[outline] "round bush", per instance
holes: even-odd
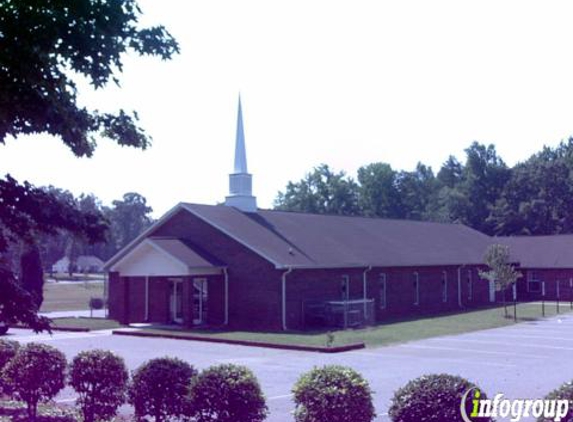
[[[180,417],[188,412],[188,396],[191,380],[197,373],[188,363],[176,358],[163,357],[149,360],[134,371],[131,384],[128,391],[128,399],[135,409],[136,418],[142,418],[148,415],[154,418],[156,422],[167,420],[172,417]]]
[[[0,339],[0,395],[8,392],[7,387],[3,385],[2,378],[2,370],[7,364],[15,355],[19,347],[19,343],[15,341],[10,340],[6,340]]]
[[[79,395],[76,403],[82,412],[85,422],[92,422],[99,419],[107,420],[116,415],[117,409],[125,400],[126,387],[129,375],[123,359],[109,351],[95,349],[79,353],[73,360],[70,367],[70,384]]]
[[[10,386],[10,393],[15,399],[24,401],[27,405],[29,420],[35,420],[36,416],[38,403],[52,399],[64,386],[66,365],[66,359],[63,353],[51,346],[37,343],[30,343],[19,348],[16,354],[9,362],[3,370],[4,382]]]
[[[483,400],[488,398],[476,385],[461,377],[447,374],[432,374],[422,376],[411,381],[396,391],[392,399],[388,415],[393,422],[415,422],[438,421],[463,422],[460,409],[462,398],[467,391],[473,388],[479,389]],[[468,415],[472,412],[472,396],[467,396],[466,401],[466,411]],[[475,418],[471,421],[490,422],[491,418]]]
[[[104,305],[104,301],[102,298],[96,297],[91,297],[89,301],[89,305],[90,309],[97,310],[103,309]]]
[[[358,373],[352,369],[347,367],[331,365],[320,368],[316,368],[302,375],[293,388],[295,406],[295,421],[300,422],[371,422],[376,416],[372,401],[372,393],[366,380]]]
[[[190,396],[193,416],[199,422],[257,422],[262,421],[266,418],[267,412],[264,395],[254,374],[247,367],[231,364],[225,364],[211,367],[205,370],[192,381]]]
[[[563,384],[559,387],[548,394],[545,398],[547,400],[569,400],[569,407],[567,413],[561,420],[561,422],[573,422],[573,381],[570,381]],[[536,420],[538,422],[553,422],[554,418],[547,419],[542,416]]]

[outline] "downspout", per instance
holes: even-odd
[[[462,302],[462,298],[461,285],[462,287],[461,278],[461,271],[464,266],[463,265],[457,268],[458,275],[458,304],[461,309],[463,306]]]
[[[229,319],[229,297],[228,280],[229,282],[227,267],[223,267],[224,281],[224,325],[228,325]]]
[[[289,267],[282,275],[282,327],[285,332],[287,330],[286,311],[286,276],[292,272],[292,267]]]
[[[104,294],[103,292],[104,300],[104,309],[105,317],[109,319],[109,272],[107,271],[105,272],[104,273]]]
[[[145,277],[145,304],[144,321],[148,322],[149,320],[149,277],[147,274]]]
[[[368,312],[367,307],[367,273],[372,270],[372,266],[370,265],[365,269],[363,273],[363,307],[364,317],[366,320]]]

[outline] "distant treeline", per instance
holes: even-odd
[[[490,235],[532,235],[573,233],[573,137],[554,148],[545,147],[525,161],[509,168],[497,154],[494,145],[487,146],[475,142],[466,149],[466,158],[464,164],[451,155],[443,164],[436,175],[430,166],[419,163],[414,171],[396,171],[388,164],[380,162],[366,165],[360,168],[355,179],[342,172],[335,173],[325,164],[315,168],[298,182],[289,182],[284,192],[280,192],[275,201],[275,209],[330,214],[354,215],[447,222],[459,222]]]
[[[83,255],[93,255],[105,261],[136,237],[152,223],[150,215],[152,208],[148,206],[145,197],[137,193],[126,193],[121,200],[114,200],[110,206],[103,206],[100,200],[93,194],[83,194],[77,197],[68,191],[50,186],[41,189],[53,195],[62,203],[69,204],[83,212],[100,216],[108,227],[105,242],[91,244],[84,238],[69,231],[59,231],[52,235],[44,234],[37,237],[32,248],[38,250],[41,258],[41,265],[46,271],[50,271],[53,264],[63,257],[68,257],[73,265],[77,257]],[[16,271],[20,264],[18,261],[24,252],[30,249],[31,245],[23,244],[12,244],[10,250],[12,265]]]

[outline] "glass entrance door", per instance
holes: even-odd
[[[203,278],[194,278],[193,281],[193,324],[198,325],[204,324],[207,322],[208,308],[208,286],[207,279]]]
[[[170,313],[172,321],[176,323],[182,323],[183,319],[182,306],[182,279],[171,279],[170,288]]]

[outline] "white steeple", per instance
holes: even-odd
[[[229,196],[226,196],[225,205],[234,207],[242,211],[249,212],[257,212],[256,198],[252,194],[252,175],[248,173],[247,168],[245,141],[243,123],[241,100],[239,95],[236,139],[235,149],[234,172],[229,177]]]
[[[245,144],[244,130],[243,125],[242,110],[241,99],[239,95],[238,110],[237,124],[236,141],[235,152],[234,169],[234,173],[248,173],[247,166]]]

